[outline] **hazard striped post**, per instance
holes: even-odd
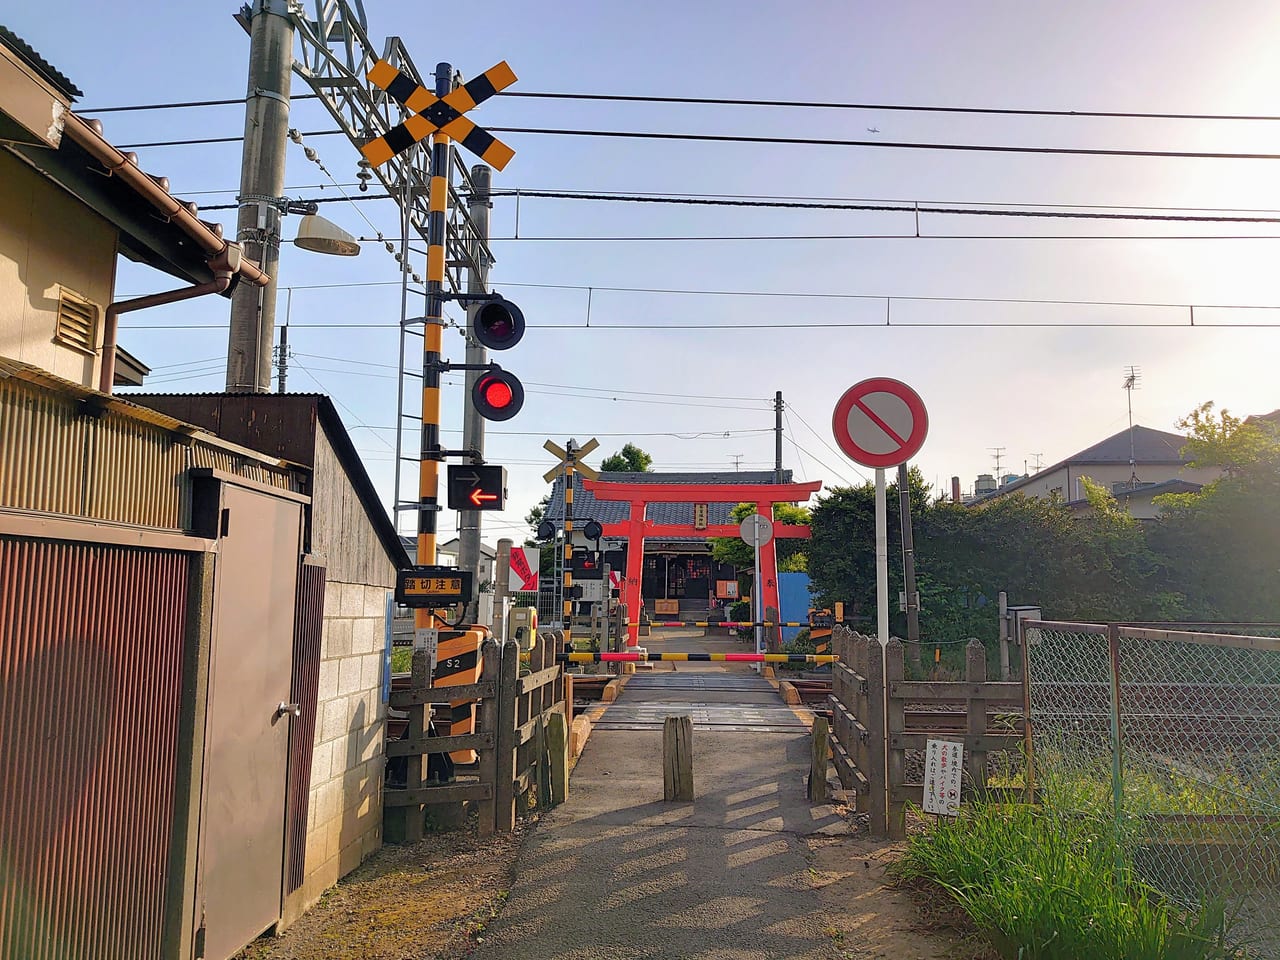
[[[573,649],[571,640],[573,600],[571,593],[573,583],[572,570],[573,544],[573,521],[574,475],[576,444],[572,439],[565,444],[566,456],[564,462],[564,538],[562,584],[562,627],[566,649]]]

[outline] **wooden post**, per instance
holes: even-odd
[[[862,646],[864,669],[863,675],[867,680],[867,692],[863,698],[863,711],[859,718],[867,730],[866,742],[861,745],[862,757],[860,763],[865,762],[864,772],[870,783],[869,807],[871,835],[882,839],[889,835],[887,774],[884,731],[885,715],[885,682],[881,647],[877,640],[864,637],[857,642]]]
[[[687,716],[669,716],[665,718],[663,732],[664,801],[694,801],[692,743],[692,717]]]
[[[987,701],[980,697],[969,697],[967,704],[967,740],[964,763],[970,782],[971,800],[979,799],[985,794],[987,753],[977,748],[981,742],[978,738],[985,736],[987,723]],[[983,684],[986,680],[986,653],[982,642],[975,638],[966,645],[966,680],[971,683]]]
[[[514,787],[516,740],[516,731],[518,724],[518,679],[519,645],[511,640],[503,642],[497,694],[499,716],[497,730],[495,801],[495,824],[498,832],[512,832],[515,826]]]
[[[1009,637],[1007,613],[1007,595],[1006,591],[999,591],[998,596],[998,634],[1000,665],[1000,680],[1006,682],[1010,680],[1010,668]]]
[[[493,597],[493,633],[499,642],[505,639],[505,608],[509,590],[510,559],[514,541],[504,538],[498,540],[495,561]]]
[[[811,766],[808,785],[808,799],[817,803],[825,803],[827,799],[827,780],[829,727],[825,717],[817,716],[813,720]]]
[[[550,765],[547,752],[546,714],[539,714],[534,729],[534,762],[533,766],[537,787],[537,805],[540,810],[548,809],[551,805],[552,791],[550,781]]]
[[[886,748],[893,736],[905,733],[905,702],[902,698],[893,696],[890,690],[893,684],[905,678],[904,647],[900,640],[893,637],[885,648],[885,681],[884,685],[886,718]],[[906,837],[905,804],[903,800],[894,798],[895,792],[905,784],[905,757],[903,749],[892,749],[888,750],[886,767],[888,802],[888,834],[891,839],[902,839]]]
[[[425,825],[425,811],[422,805],[391,806],[384,811],[384,837],[388,842],[410,844],[423,840]],[[415,641],[411,662],[410,690],[416,694],[424,694],[431,689],[431,675],[430,652],[425,646],[419,647]],[[406,739],[420,741],[426,738],[432,709],[430,702],[413,704],[407,708],[408,718]],[[428,759],[424,753],[406,757],[406,788],[410,790],[420,789],[426,781]]]
[[[496,819],[497,745],[497,738],[502,715],[499,698],[495,689],[495,696],[482,700],[479,709],[479,729],[494,738],[494,746],[488,749],[480,749],[478,758],[480,782],[495,785],[490,799],[478,801],[478,836],[485,837],[492,835],[498,828]],[[497,680],[501,672],[501,644],[490,638],[485,641],[481,651],[482,661],[481,678]]]
[[[565,712],[552,711],[547,718],[547,743],[550,760],[550,804],[557,805],[566,801],[568,794],[568,723]]]

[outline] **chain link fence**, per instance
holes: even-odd
[[[1171,626],[1041,622],[1026,628],[1032,767],[1037,797],[1048,810],[1067,815],[1100,817],[1113,825],[1119,848],[1118,869],[1176,904],[1188,907],[1219,905],[1225,909],[1233,934],[1250,946],[1255,956],[1280,960],[1280,630],[1275,625]]]

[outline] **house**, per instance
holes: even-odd
[[[225,960],[262,932],[286,924],[380,843],[380,800],[390,586],[405,556],[331,404],[319,397],[239,397],[250,407],[232,408],[230,398],[120,397],[113,388],[147,372],[116,345],[116,318],[122,313],[268,281],[266,275],[214,226],[103,137],[101,127],[74,114],[75,86],[24,42],[0,29],[0,631],[0,865],[0,954],[42,960],[79,956],[163,960]],[[121,302],[113,289],[118,256],[146,263],[183,286]],[[288,424],[288,439],[271,437],[266,424]]]
[[[494,580],[494,572],[496,561],[496,550],[486,544],[480,543],[480,558],[477,587]],[[437,556],[438,562],[444,565],[457,566],[460,549],[460,540],[456,537],[437,546]],[[491,622],[484,619],[480,622]]]
[[[967,503],[973,504],[986,502],[993,498],[1018,493],[1034,498],[1057,497],[1081,511],[1089,510],[1083,483],[1085,477],[1103,485],[1126,504],[1134,516],[1149,518],[1156,516],[1159,511],[1150,500],[1162,493],[1195,490],[1220,476],[1221,470],[1209,467],[1192,467],[1182,450],[1188,439],[1184,436],[1138,425],[1134,425],[1030,476],[1012,479]]]

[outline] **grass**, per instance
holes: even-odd
[[[1180,910],[1126,872],[1109,821],[1085,817],[1062,817],[1041,806],[980,804],[966,810],[960,818],[911,837],[900,870],[904,879],[924,879],[942,886],[991,940],[1000,957],[1018,960],[1231,960],[1247,955],[1228,943],[1224,909],[1216,904],[1191,912]]]

